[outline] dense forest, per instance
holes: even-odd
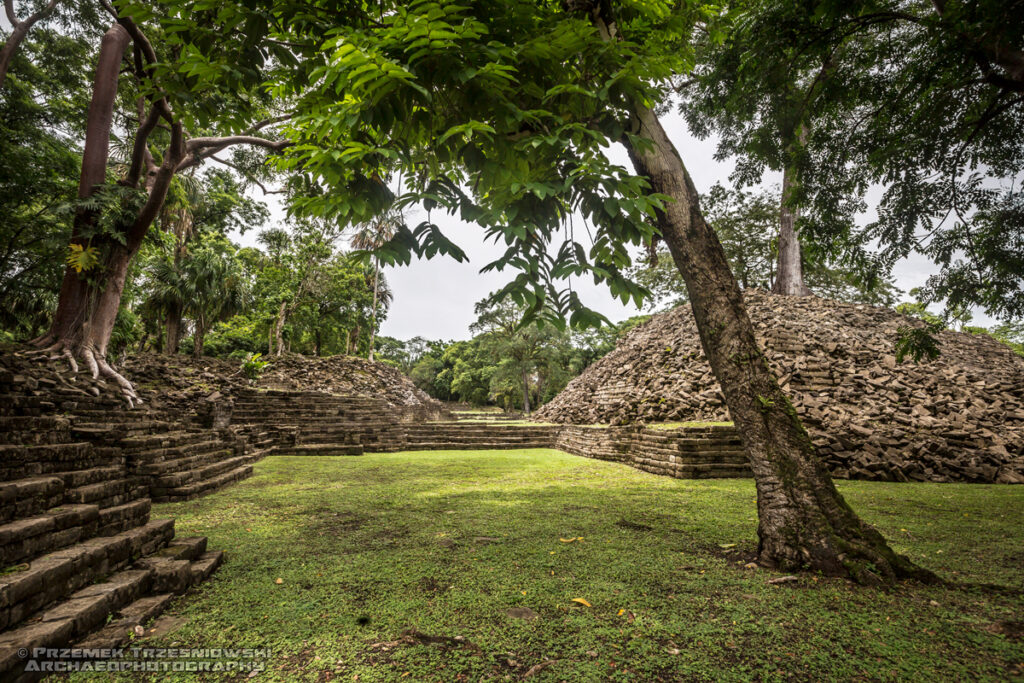
[[[1004,323],[1003,336],[1017,335],[1024,310],[1024,200],[1019,177],[1024,148],[1024,24],[1018,2],[740,2],[723,5],[665,2],[380,2],[181,0],[5,1],[4,45],[0,55],[0,276],[3,336],[116,384],[129,404],[138,400],[132,381],[117,370],[119,355],[138,349],[220,354],[372,353],[391,296],[381,268],[433,257],[466,258],[431,216],[455,214],[507,249],[483,270],[509,271],[509,283],[480,303],[473,341],[421,351],[385,340],[385,357],[417,359],[408,371],[442,396],[530,408],[603,346],[568,333],[608,322],[579,299],[571,278],[590,278],[638,307],[658,296],[687,302],[758,482],[762,562],[783,567],[805,565],[869,582],[928,577],[859,520],[836,491],[759,347],[742,299],[742,287],[767,287],[780,296],[809,294],[892,304],[892,264],[913,253],[935,264],[918,302],[943,312],[926,326],[906,327],[899,342],[915,360],[935,351],[929,334],[977,307]],[[720,156],[737,162],[731,184],[701,197],[660,116],[676,107],[697,136],[716,136]],[[287,209],[283,224],[271,224],[260,193],[279,193]],[[764,194],[758,188],[769,170],[782,175],[781,186]],[[615,163],[606,151],[621,144],[632,168]],[[250,230],[258,246],[240,247],[237,237]],[[417,206],[426,217],[414,225],[404,219]]]

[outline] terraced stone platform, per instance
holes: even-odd
[[[145,407],[128,410],[122,402],[86,382],[75,385],[76,377],[15,372],[0,366],[0,681],[33,679],[36,674],[23,671],[18,649],[40,647],[116,647],[128,641],[134,628],[160,613],[173,597],[209,576],[223,560],[223,553],[207,550],[205,538],[174,539],[174,520],[151,520],[151,502],[188,500],[250,476],[255,462],[267,454],[351,456],[369,452],[557,448],[573,454],[622,462],[656,474],[680,477],[748,476],[736,433],[722,429],[661,432],[620,427],[596,428],[522,423],[498,416],[460,421],[409,421],[410,412],[395,409],[382,399],[295,391],[251,391],[187,414]]]

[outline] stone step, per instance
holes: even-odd
[[[195,561],[206,552],[207,544],[207,537],[188,537],[179,539],[175,538],[173,542],[152,554],[155,556],[166,557],[171,559]]]
[[[138,485],[136,478],[119,478],[90,484],[66,490],[65,495],[65,502],[79,504],[87,503],[100,505],[100,507],[109,507],[103,503],[117,499],[134,490]]]
[[[251,455],[241,455],[212,463],[199,468],[154,476],[151,482],[151,490],[158,492],[163,492],[196,482],[212,478],[228,470],[251,463],[252,459]]]
[[[201,454],[220,451],[229,447],[231,443],[223,439],[207,439],[201,441],[140,451],[133,451],[128,454],[129,463],[138,463],[142,462],[153,463],[176,460]]]
[[[110,536],[147,523],[151,509],[151,500],[147,498],[140,498],[118,506],[104,508],[99,511],[98,526],[96,536]]]
[[[23,445],[31,445],[61,443],[70,442],[70,422],[69,418],[54,416],[20,416],[0,415],[0,444]]]
[[[11,676],[23,672],[26,663],[25,658],[19,655],[19,650],[25,649],[30,652],[35,648],[57,648],[74,640],[105,624],[110,614],[114,613],[139,599],[149,591],[152,581],[152,572],[144,569],[130,569],[114,573],[101,583],[96,583],[73,593],[62,602],[16,629],[0,634],[0,675]]]
[[[253,469],[253,465],[244,465],[210,479],[165,491],[154,489],[152,497],[155,502],[171,502],[188,500],[213,491],[229,484],[251,476]]]
[[[223,551],[209,551],[204,553],[191,564],[190,568],[193,583],[195,584],[207,579],[223,562],[225,556]]]
[[[446,450],[512,450],[542,448],[549,448],[551,444],[545,443],[532,444],[519,442],[508,443],[500,442],[461,443],[441,442],[410,442],[404,446],[402,450],[413,451]]]
[[[73,645],[74,648],[89,650],[117,649],[129,643],[134,635],[136,626],[144,626],[165,611],[175,597],[174,593],[162,593],[141,598],[122,608],[112,615],[113,620],[102,628],[90,634]]]
[[[137,557],[148,554],[166,545],[174,533],[174,520],[157,520],[112,536],[92,538],[33,560],[25,568],[0,576],[0,629],[11,628],[47,606],[70,595],[85,586],[127,566]]]
[[[53,476],[59,477],[63,482],[66,489],[74,489],[106,481],[116,480],[123,477],[125,471],[123,467],[119,466],[112,466],[62,472],[56,472]]]
[[[99,506],[86,504],[57,507],[35,516],[17,520],[0,526],[0,567],[8,567],[73,544],[95,535],[99,520]]]
[[[177,459],[147,463],[139,463],[135,469],[140,475],[151,478],[199,468],[209,464],[219,462],[232,457],[233,450],[221,448],[222,449],[191,455],[186,455]]]
[[[108,449],[97,449],[89,442],[74,442],[76,443],[45,444],[28,446],[0,445],[0,480],[7,481],[39,475],[48,475],[56,472],[105,466],[120,459]]]
[[[168,432],[123,438],[119,444],[131,454],[162,449],[173,448],[196,444],[204,441],[208,442],[213,440],[209,431],[190,431],[179,430]],[[216,441],[220,441],[219,437]]]
[[[64,482],[57,476],[41,476],[20,479],[0,484],[0,522],[5,522],[38,514],[63,502],[64,492]]]
[[[277,449],[276,454],[281,455],[308,456],[331,456],[362,455],[364,451],[363,445],[341,444],[313,444],[302,444],[291,446],[283,446]]]

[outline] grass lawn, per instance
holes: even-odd
[[[753,480],[675,480],[548,450],[477,452],[427,452],[347,457],[270,457],[259,463],[253,478],[200,500],[155,506],[154,517],[175,516],[179,535],[209,535],[211,548],[227,550],[228,561],[211,580],[173,605],[168,615],[185,619],[175,630],[142,641],[153,647],[270,647],[275,653],[256,680],[435,681],[520,680],[702,680],[1003,680],[1024,676],[1024,649],[1020,629],[1024,616],[1024,487],[839,482],[852,506],[916,561],[966,586],[955,589],[904,585],[890,591],[857,587],[841,580],[807,575],[790,584],[768,585],[778,573],[743,567],[757,547]],[[523,620],[508,611],[528,607],[537,617]]]

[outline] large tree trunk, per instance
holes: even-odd
[[[86,136],[83,153],[79,192],[79,199],[89,198],[98,186],[106,181],[107,161],[119,72],[123,55],[130,41],[127,31],[115,23],[102,38],[91,100],[88,112]],[[65,273],[49,338],[53,340],[79,340],[88,308],[89,290],[85,277],[68,265]],[[93,212],[79,211],[75,216],[70,243],[86,247],[82,234],[97,219]]]
[[[636,148],[627,137],[623,141],[639,174],[649,178],[653,190],[673,198],[658,218],[662,234],[686,284],[703,348],[743,442],[755,478],[759,519],[759,560],[763,565],[788,570],[811,569],[870,583],[909,577],[930,580],[935,576],[892,551],[878,531],[861,521],[839,494],[789,400],[781,390],[756,339],[737,284],[717,236],[706,223],[698,205],[698,194],[680,157],[652,110],[638,106],[635,111],[640,136],[653,142],[651,147]]]
[[[70,243],[95,247],[102,255],[100,264],[89,272],[89,278],[82,277],[71,268],[67,267],[51,331],[34,342],[41,346],[54,342],[43,351],[61,351],[75,372],[78,368],[75,357],[79,356],[85,361],[94,377],[104,376],[117,382],[129,403],[140,400],[131,384],[106,362],[107,347],[119,307],[129,265],[165,199],[173,175],[185,152],[182,126],[176,123],[171,126],[171,141],[162,163],[145,181],[147,199],[133,223],[123,226],[122,239],[111,237],[94,238],[90,245],[83,237],[97,218],[94,212],[79,211],[75,219]],[[122,25],[114,24],[102,37],[92,97],[88,113],[79,192],[80,198],[89,198],[106,179],[108,151],[120,65],[130,37]]]
[[[795,225],[799,215],[799,208],[791,206],[789,202],[795,185],[794,170],[788,165],[784,168],[780,208],[777,272],[776,278],[771,290],[775,294],[789,296],[807,296],[813,292],[804,283],[802,265],[802,252]]]

